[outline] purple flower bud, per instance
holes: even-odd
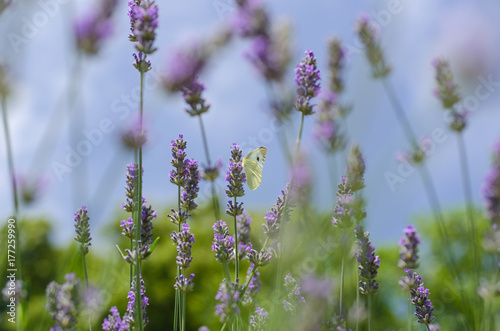
[[[215,257],[218,262],[221,263],[229,261],[234,254],[234,238],[231,236],[229,236],[229,231],[227,225],[224,221],[218,221],[212,226],[214,233],[214,237],[213,242],[212,249],[215,253]]]
[[[416,231],[413,225],[409,225],[404,231],[405,235],[402,237],[398,243],[401,246],[400,251],[400,259],[398,262],[398,267],[405,269],[415,269],[419,267],[418,260],[418,244],[420,243],[419,236]]]
[[[151,54],[157,50],[153,45],[156,35],[156,30],[158,26],[158,8],[154,1],[155,0],[132,0],[128,2],[129,8],[129,14],[131,26],[130,31],[129,40],[136,43],[135,46],[136,50],[140,53],[146,54]]]
[[[313,114],[313,105],[310,104],[311,99],[317,96],[320,90],[320,72],[317,67],[317,61],[312,51],[306,50],[305,52],[306,56],[295,69],[295,81],[297,85],[297,99],[295,105],[296,109],[305,115],[309,115]]]
[[[137,281],[136,275],[132,281],[130,290],[127,295],[127,299],[129,299],[127,306],[126,312],[123,318],[127,325],[133,328],[136,324],[135,317],[136,301],[135,303],[137,290],[136,291]],[[146,326],[149,322],[149,318],[147,317],[146,308],[149,304],[149,300],[145,293],[146,292],[144,280],[142,279],[142,275],[139,275],[140,283],[140,291],[142,303],[142,310],[143,326]]]
[[[219,303],[216,304],[216,310],[215,315],[218,316],[221,323],[226,323],[230,324],[232,322],[236,315],[240,313],[239,305],[240,299],[240,291],[237,284],[231,282],[224,278],[215,297],[215,298]]]
[[[305,304],[305,301],[304,297],[300,295],[300,288],[296,280],[292,277],[290,273],[285,276],[284,286],[288,292],[287,297],[288,300],[283,300],[283,306],[285,311],[289,312],[293,315],[299,308],[303,304]]]
[[[372,76],[375,78],[382,78],[386,76],[390,73],[391,69],[390,67],[386,65],[383,52],[378,39],[378,32],[374,25],[372,24],[370,16],[366,14],[362,14],[359,18],[356,24],[356,30],[365,48],[365,54],[367,58],[370,63],[372,71]]]
[[[377,275],[380,264],[379,256],[374,255],[375,248],[373,246],[372,242],[369,241],[369,232],[364,232],[363,226],[357,225],[354,231],[355,233],[357,247],[356,254],[356,260],[359,264],[360,276],[361,279],[359,285],[360,285],[359,289],[361,294],[368,295],[376,293],[379,289],[379,286],[375,279]]]
[[[112,306],[110,310],[110,314],[105,318],[102,324],[102,330],[109,331],[127,331],[128,329],[128,325],[124,322],[126,321],[122,321],[120,314],[116,306]]]
[[[54,281],[49,284],[46,290],[47,302],[46,309],[48,310],[51,317],[56,323],[56,328],[57,326],[62,330],[72,329],[77,326],[77,322],[79,303],[79,290],[80,280],[76,278],[75,273],[65,274],[65,283],[59,284]]]
[[[90,228],[89,223],[89,218],[87,215],[87,210],[86,206],[82,206],[82,208],[78,209],[74,216],[76,235],[74,239],[81,244],[81,253],[84,255],[88,254],[89,250],[89,246],[91,245]]]
[[[267,321],[270,319],[269,314],[269,313],[262,308],[258,307],[255,310],[255,314],[250,316],[250,324],[252,328],[252,330],[261,331],[266,330],[268,329],[267,325]]]

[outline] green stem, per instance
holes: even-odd
[[[475,226],[475,222],[473,214],[473,210],[472,193],[470,179],[470,173],[468,165],[467,158],[466,146],[463,138],[463,134],[460,132],[457,136],[458,141],[459,155],[461,167],[462,177],[464,187],[464,191],[466,198],[466,206],[468,218],[469,226],[470,239],[470,243],[472,247],[473,255],[473,260],[474,270],[473,274],[474,280],[474,294],[479,287],[479,274],[478,276],[479,269],[478,265],[480,264],[479,258],[477,251],[476,230]],[[476,304],[480,304],[477,301],[476,299]],[[477,295],[475,295],[475,296],[477,300]]]
[[[86,290],[89,291],[89,284],[87,271],[86,260],[85,254],[82,254],[83,264],[84,273],[85,277],[86,286]],[[92,324],[91,320],[90,309],[89,310],[89,314],[88,318],[89,322],[89,330],[92,331]]]
[[[343,253],[342,256],[341,271],[341,275],[340,294],[340,307],[339,312],[340,316],[343,316],[343,301],[344,283],[344,263],[345,257]]]
[[[371,329],[371,324],[372,306],[372,295],[368,295],[368,331],[372,330]]]
[[[136,292],[135,296],[136,300],[136,313],[137,319],[136,324],[139,331],[143,330],[141,284],[141,261],[139,257],[141,236],[142,226],[141,228],[142,205],[142,171],[143,167],[142,156],[142,146],[139,146],[137,151],[138,155],[138,181],[136,199],[136,229],[136,270],[135,274],[136,278]],[[143,113],[144,91],[144,72],[140,71],[140,93],[139,116],[139,122],[140,134],[142,134],[143,126]]]
[[[236,215],[234,215],[234,223],[235,243],[235,280],[236,282],[239,278],[239,264],[238,239],[237,222]],[[236,209],[237,203],[237,197],[234,197],[234,205]]]
[[[408,331],[413,331],[412,317],[411,314],[411,302],[408,300]],[[409,294],[409,299],[411,298],[411,294]]]
[[[129,289],[132,285],[133,277],[133,265],[131,264],[129,264]],[[130,250],[132,253],[133,249],[133,240],[134,239],[130,238]]]
[[[207,167],[211,167],[211,163],[209,151],[208,146],[208,140],[206,136],[206,133],[201,115],[198,116],[199,120],[199,123],[202,135],[202,139],[204,148],[205,155],[207,163]],[[212,202],[214,210],[216,220],[220,220],[221,219],[220,212],[220,208],[216,192],[215,184],[212,180],[211,182],[211,186]]]
[[[231,277],[228,264],[226,261],[222,263],[223,267],[223,272],[227,280],[230,282],[232,281],[231,278]]]
[[[301,121],[299,131],[296,148],[295,158],[295,162],[297,160],[300,147],[302,134],[303,129],[303,125],[305,116],[303,112],[302,114]]]
[[[15,233],[15,241],[17,249],[15,253],[16,259],[16,265],[18,272],[18,279],[22,281],[21,255],[19,217],[19,204],[14,162],[13,156],[12,145],[9,127],[7,109],[7,101],[5,96],[1,96],[2,115],[2,119],[4,131],[7,154],[7,161],[12,193],[14,217],[17,227]],[[19,311],[16,326],[17,330],[20,331],[24,330],[24,323],[25,319],[24,310],[24,302],[20,302],[19,307]]]
[[[439,204],[433,183],[431,178],[423,162],[421,169],[422,169],[421,174],[427,194],[427,196],[433,209],[442,242],[447,252],[448,258],[455,277],[459,283],[461,296],[464,306],[472,304],[466,300],[460,274],[456,265],[448,240],[448,235],[443,223],[442,213]],[[382,82],[398,121],[400,124],[409,142],[413,145],[419,144],[408,120],[401,104],[395,93],[392,85],[388,79],[383,79]],[[471,314],[472,320],[472,325],[474,325],[474,318]],[[465,309],[470,313],[473,309]]]
[[[181,311],[181,294],[180,292],[177,288],[175,291],[175,298],[174,319],[174,331],[178,331],[178,326],[180,322],[179,318]],[[178,189],[178,211],[180,214],[181,210],[181,187],[179,184]],[[177,266],[177,278],[179,278],[181,271],[179,266]],[[181,224],[179,221],[178,228],[179,234],[181,230]]]
[[[396,117],[402,128],[407,137],[408,141],[413,144],[417,143],[416,135],[414,133],[412,129],[409,121],[398,98],[397,98],[392,85],[388,79],[383,79],[382,82],[385,90],[389,98]]]
[[[359,283],[360,279],[359,274],[356,269],[356,308],[357,313],[356,324],[356,331],[360,330],[359,329],[359,323],[360,307],[360,303],[359,288]],[[356,267],[356,264],[355,265]]]
[[[183,291],[182,294],[182,331],[185,331],[186,325],[186,291]]]

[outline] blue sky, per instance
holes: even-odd
[[[449,58],[461,84],[461,91],[471,107],[470,126],[465,130],[475,203],[482,207],[480,188],[489,166],[491,146],[500,136],[498,104],[500,74],[496,60],[499,55],[500,37],[495,25],[500,13],[500,5],[494,1],[391,1],[341,1],[321,0],[293,2],[281,1],[266,2],[275,20],[288,19],[293,27],[293,65],[290,69],[289,82],[293,85],[293,68],[307,49],[314,50],[322,70],[326,74],[326,41],[331,36],[339,36],[352,52],[345,72],[346,86],[344,100],[354,106],[348,121],[349,138],[360,145],[366,159],[367,226],[375,242],[395,242],[404,228],[416,215],[430,211],[419,176],[410,169],[399,168],[395,156],[408,145],[391,109],[381,83],[370,78],[370,70],[354,33],[354,22],[361,12],[368,12],[379,23],[382,43],[388,61],[393,69],[390,79],[417,134],[431,136],[435,133],[434,146],[428,162],[443,207],[459,206],[463,201],[463,197],[455,136],[447,130],[439,103],[432,94],[434,79],[430,60],[439,55]],[[83,167],[78,166],[60,182],[51,170],[55,162],[64,162],[69,148],[76,149],[75,143],[68,140],[70,125],[65,115],[60,116],[50,132],[61,132],[56,144],[41,150],[48,155],[46,163],[33,159],[52,112],[73,77],[70,73],[75,59],[71,25],[75,15],[88,11],[95,2],[48,1],[17,2],[0,17],[0,56],[9,66],[14,91],[8,103],[16,166],[22,172],[44,171],[50,183],[42,198],[22,213],[29,215],[44,215],[56,225],[55,241],[66,242],[72,238],[72,215],[80,205],[87,203],[94,225],[101,226],[107,223],[123,201],[125,167],[133,158],[120,147],[118,135],[136,111],[134,94],[138,85],[138,72],[131,66],[133,46],[128,40],[127,4],[121,2],[114,15],[115,31],[97,57],[84,59],[76,109],[85,112],[84,131],[91,132],[104,122],[109,130],[86,158],[88,178],[83,177]],[[244,201],[248,208],[269,209],[289,177],[277,135],[267,135],[274,124],[266,106],[266,87],[243,55],[248,46],[244,41],[233,41],[230,47],[217,56],[202,76],[211,110],[204,116],[212,159],[221,156],[226,164],[232,142],[244,144],[256,137],[269,149],[261,188],[247,194]],[[149,126],[149,141],[144,150],[144,194],[157,209],[170,209],[176,190],[168,180],[170,155],[169,142],[182,133],[188,142],[188,156],[204,160],[198,123],[184,112],[184,105],[179,95],[167,95],[153,79],[151,72],[145,105]],[[158,50],[151,58],[155,72],[161,71],[169,52],[193,39],[205,37],[228,19],[216,9],[232,7],[231,0],[190,0],[159,4],[160,25],[157,37]],[[335,202],[325,166],[325,157],[315,146],[311,136],[314,118],[307,118],[304,129],[304,141],[315,179],[314,199],[322,210],[332,210]],[[42,17],[44,12],[47,20],[38,21],[39,27],[21,44],[13,46],[8,36],[24,34],[26,24]],[[0,191],[0,218],[5,219],[11,212],[10,188],[5,183]],[[75,202],[71,188],[78,180],[87,186],[87,192],[79,192]],[[288,129],[290,140],[294,140],[298,131],[298,114]],[[391,188],[386,179],[387,172],[400,176],[402,180]],[[7,161],[0,162],[0,182],[7,183]],[[5,145],[2,131],[0,154],[5,161]],[[88,139],[81,133],[76,143]]]

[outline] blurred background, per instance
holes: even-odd
[[[292,27],[292,60],[288,81],[293,86],[294,68],[307,49],[315,51],[321,71],[327,73],[327,39],[337,35],[348,49],[344,100],[353,107],[347,122],[349,142],[358,142],[365,157],[367,213],[366,225],[375,246],[395,245],[405,226],[431,210],[417,171],[399,164],[396,156],[409,147],[380,82],[373,79],[360,42],[354,32],[354,24],[360,13],[365,12],[377,23],[386,57],[393,70],[389,77],[418,136],[432,138],[428,164],[442,206],[448,210],[464,203],[455,135],[448,130],[440,103],[433,94],[434,72],[431,62],[438,55],[449,59],[471,114],[465,137],[468,150],[474,202],[479,208],[482,204],[481,187],[490,164],[492,146],[500,137],[500,68],[497,60],[500,54],[500,31],[496,23],[500,14],[500,3],[492,0],[468,1],[395,0],[391,1],[275,1],[265,2],[275,20],[288,20]],[[89,209],[94,247],[113,255],[116,240],[109,232],[117,230],[124,193],[126,165],[133,161],[133,154],[123,146],[120,136],[133,121],[138,107],[138,72],[132,65],[133,44],[128,40],[129,24],[126,1],[119,2],[112,16],[112,32],[94,56],[78,56],[73,28],[76,20],[94,9],[98,1],[25,0],[12,2],[0,17],[0,59],[6,67],[11,91],[7,105],[16,171],[26,202],[20,207],[23,219],[42,219],[51,224],[45,239],[57,248],[66,247],[73,239],[73,213],[84,204]],[[188,156],[204,162],[203,147],[198,123],[184,112],[185,105],[180,94],[167,94],[157,79],[167,65],[166,58],[178,48],[204,38],[227,23],[235,6],[232,0],[190,0],[159,3],[159,27],[156,40],[157,52],[150,57],[153,69],[146,76],[145,115],[148,141],[144,148],[144,195],[159,213],[156,223],[164,223],[165,231],[171,231],[164,214],[175,205],[176,189],[169,181],[171,140],[182,134],[188,143]],[[204,117],[212,160],[220,156],[227,169],[230,145],[235,141],[247,152],[262,145],[268,149],[262,184],[257,191],[248,191],[244,198],[245,208],[255,212],[254,227],[258,236],[264,212],[270,209],[290,177],[269,107],[266,86],[244,55],[250,45],[238,38],[216,56],[200,78],[205,84],[210,110]],[[336,189],[328,173],[326,158],[312,137],[313,118],[306,118],[303,138],[314,186],[313,200],[317,209],[328,214],[334,209]],[[4,134],[0,139],[0,217],[2,225],[13,212]],[[67,166],[82,140],[92,148],[76,166]],[[294,142],[299,126],[299,113],[295,112],[287,126],[290,141]],[[344,170],[346,151],[337,159],[335,186]],[[208,200],[209,186],[202,181],[200,203]],[[224,205],[224,182],[219,178],[219,194]],[[101,125],[102,139],[92,135]],[[208,237],[213,219],[206,222]],[[399,177],[396,183],[390,181],[392,174]],[[76,119],[71,112],[81,114]]]

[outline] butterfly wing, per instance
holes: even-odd
[[[266,158],[267,152],[267,147],[259,147],[253,151],[248,154],[243,160],[243,166],[246,176],[247,184],[252,191],[259,187],[262,181],[262,169]]]
[[[259,165],[260,169],[262,169],[266,158],[267,152],[267,148],[265,147],[260,147],[247,154],[247,157],[246,155],[245,159],[249,159],[253,161]]]
[[[257,189],[260,185],[262,180],[262,167],[257,163],[250,159],[245,158],[243,161],[243,167],[246,175],[246,179],[248,187],[252,190],[253,190]]]

